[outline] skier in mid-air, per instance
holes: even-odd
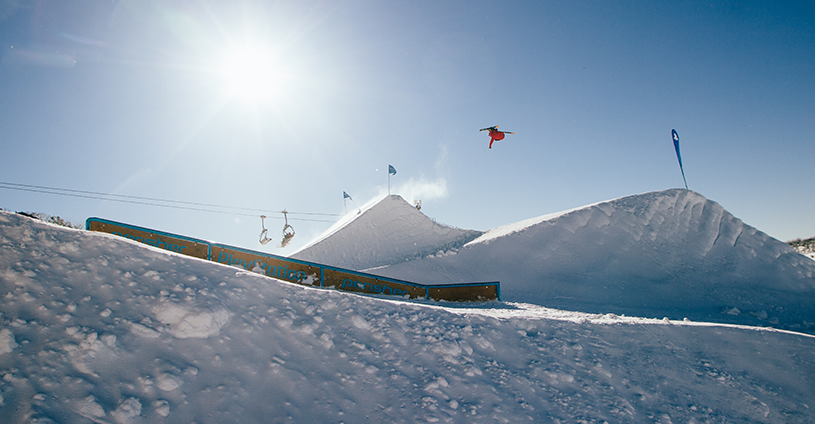
[[[481,129],[478,131],[489,131],[490,141],[489,148],[490,150],[494,141],[499,141],[503,140],[506,134],[514,134],[513,132],[499,131],[497,126],[498,125],[490,127]]]

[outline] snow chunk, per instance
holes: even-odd
[[[135,323],[131,323],[130,327],[130,331],[135,334],[141,337],[150,338],[156,338],[160,337],[160,333],[157,331],[142,325]]]
[[[219,333],[222,327],[228,322],[230,317],[228,312],[223,309],[207,310],[194,307],[190,305],[183,305],[169,302],[165,302],[153,308],[153,311],[159,321],[168,326],[168,330],[170,334],[177,338],[207,338]]]
[[[0,354],[9,353],[11,352],[20,345],[16,343],[13,333],[8,329],[0,330]]]
[[[84,399],[81,404],[79,410],[80,415],[89,419],[98,418],[105,416],[105,412],[101,405],[97,402],[95,397],[91,395]]]
[[[123,401],[117,408],[113,415],[117,422],[125,424],[135,422],[135,418],[141,415],[141,403],[135,398],[131,397]]]
[[[155,412],[159,415],[166,418],[170,413],[170,406],[168,401],[164,400],[159,400],[155,402]]]
[[[166,391],[172,391],[178,388],[183,384],[183,380],[180,378],[170,374],[164,373],[157,376],[157,385],[159,389]]]
[[[371,329],[371,325],[362,317],[358,315],[354,315],[352,318],[352,322],[354,326],[362,330],[369,330]]]

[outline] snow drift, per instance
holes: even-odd
[[[815,421],[811,403],[815,393],[815,337],[778,331],[558,311],[518,303],[456,304],[407,303],[295,285],[219,264],[183,256],[110,235],[67,229],[0,211],[0,422],[7,423],[205,423],[510,422],[731,422],[808,423]]]
[[[501,281],[502,299],[585,312],[622,314],[770,326],[813,332],[815,319],[815,262],[799,254],[791,247],[745,224],[716,203],[694,192],[681,188],[626,197],[524,221],[490,230],[462,246],[426,245],[410,253],[412,238],[389,236],[393,234],[411,234],[410,223],[380,215],[362,215],[342,231],[343,261],[368,265],[375,274],[427,284],[467,281]],[[356,256],[370,258],[369,251],[378,246],[367,244],[373,239],[380,243],[386,240],[400,248],[400,258],[418,257],[412,261],[356,260]],[[333,250],[321,248],[323,243],[334,243],[333,235],[301,252],[315,262],[335,260]],[[375,208],[386,212],[402,200],[392,196],[381,201]]]

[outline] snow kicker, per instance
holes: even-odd
[[[98,218],[89,218],[85,221],[87,230],[113,234],[158,248],[193,257],[232,266],[282,280],[315,287],[329,287],[340,290],[370,294],[396,296],[409,299],[421,299],[451,301],[481,301],[500,300],[500,282],[461,283],[440,285],[427,285],[404,281],[270,254],[206,241]]]

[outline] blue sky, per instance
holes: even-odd
[[[746,223],[782,240],[815,236],[814,139],[810,127],[815,118],[815,6],[810,2],[660,2],[288,1],[1,1],[0,9],[0,182],[245,208],[215,213],[0,188],[0,208],[54,214],[78,222],[95,216],[284,255],[326,230],[343,212],[343,190],[353,197],[348,210],[388,191],[388,164],[398,169],[391,179],[392,193],[423,202],[423,212],[444,224],[481,230],[608,199],[684,185],[671,142],[671,128],[678,130],[689,188],[718,203]],[[298,234],[287,249],[259,245],[260,211],[268,211],[266,223],[277,244],[285,208]],[[488,137],[478,129],[493,125],[514,133],[487,151]]]

